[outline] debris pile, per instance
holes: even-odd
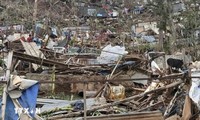
[[[49,51],[40,50],[34,41],[29,43],[21,40],[16,43],[22,46],[20,50],[15,48],[8,53],[12,55],[6,59],[13,59],[11,71],[17,70],[19,76],[24,75],[26,79],[38,80],[41,85],[40,92],[45,91],[43,83],[48,83],[53,85],[49,85],[51,89],[54,93],[58,93],[64,90],[66,95],[72,93],[81,95],[85,98],[81,100],[74,100],[70,101],[64,100],[57,102],[52,99],[50,103],[46,102],[49,99],[42,99],[43,102],[37,101],[41,109],[40,116],[46,119],[77,118],[77,120],[84,116],[89,119],[98,119],[112,115],[114,118],[119,119],[130,115],[133,118],[140,118],[140,114],[148,115],[149,113],[152,118],[161,119],[173,117],[182,118],[197,118],[199,102],[198,94],[195,92],[198,88],[198,78],[192,78],[194,77],[198,77],[198,62],[192,62],[187,65],[183,64],[183,60],[172,58],[166,55],[162,52],[147,52],[143,57],[127,54],[124,48],[120,48],[120,46],[113,46],[109,45],[104,48],[100,54],[93,56],[93,55],[81,53],[77,54],[68,54],[58,53],[48,54]],[[98,58],[103,58],[101,54],[107,55],[106,62],[98,62]],[[84,58],[87,62],[83,63],[79,61]],[[157,64],[159,60],[162,60],[161,64]],[[93,62],[89,62],[86,60],[93,60]],[[14,40],[11,44],[16,44]],[[49,86],[46,91],[50,91]],[[7,62],[5,66],[9,66]],[[62,85],[64,89],[60,89]],[[115,56],[115,58],[111,57],[109,56]],[[64,88],[68,88],[65,91]]]
[[[166,33],[158,28],[158,16],[154,16],[151,10],[147,10],[148,5],[134,2],[134,7],[123,1],[119,1],[107,0],[101,3],[95,0],[88,2],[81,2],[57,1],[45,6],[55,6],[55,8],[49,16],[40,21],[35,20],[34,31],[24,31],[25,27],[20,25],[12,26],[15,32],[7,33],[12,27],[1,28],[2,39],[0,47],[2,60],[0,62],[2,74],[0,83],[4,84],[2,100],[2,118],[7,120],[22,118],[41,120],[46,119],[50,120],[67,119],[81,120],[84,119],[93,120],[106,119],[113,119],[117,120],[128,119],[157,120],[161,119],[172,120],[186,120],[199,118],[200,102],[199,82],[200,76],[200,61],[193,62],[192,58],[186,50],[180,54],[175,54],[170,55],[163,52],[156,52],[159,50],[151,50],[158,42],[158,38],[163,42],[170,41],[169,36],[173,36],[173,31],[168,30],[168,26],[166,26]],[[59,11],[64,13],[68,11],[71,13],[62,16],[62,21],[58,21],[61,16],[53,15]],[[50,15],[61,24],[56,25],[49,19]],[[183,34],[185,28],[180,26],[176,31]],[[40,1],[37,6],[42,6],[42,3],[47,3],[47,1]],[[181,12],[174,9],[174,13]],[[63,98],[58,97],[61,93]],[[181,11],[186,11],[182,7]],[[42,14],[42,10],[37,14]],[[78,96],[77,100],[74,96]],[[69,99],[64,97],[70,97]],[[60,25],[66,23],[65,25]]]

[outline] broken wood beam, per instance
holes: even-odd
[[[115,79],[111,80],[101,79],[96,80],[94,79],[90,79],[86,81],[87,83],[94,82],[103,82],[101,83],[108,82],[120,82],[127,81],[142,80],[147,80],[147,78],[143,79],[145,78],[139,78],[135,79]],[[73,83],[84,83],[84,81],[82,80],[75,80],[77,81],[69,80],[65,80],[67,81],[63,81],[62,84]],[[44,84],[45,82],[46,84],[50,83],[53,84],[51,83],[56,83],[58,82],[53,82],[49,80],[45,81],[47,80],[42,80],[44,81],[39,81],[39,82]],[[175,77],[178,78],[183,78],[181,77]]]
[[[141,88],[136,88],[132,87],[131,89],[137,91],[144,92],[146,90]]]
[[[105,104],[100,106],[94,107],[88,110],[87,109],[87,113],[91,113],[90,112],[105,108],[113,106],[120,104],[124,102],[127,102],[135,99],[141,97],[145,96],[149,94],[154,93],[158,91],[162,91],[167,89],[175,87],[181,84],[182,82],[183,84],[183,80],[180,80],[176,82],[170,84],[156,89],[146,92],[130,97],[127,98],[119,101],[117,101],[110,103]],[[51,117],[50,119],[57,119],[70,117],[74,117],[75,114],[75,116],[79,116],[84,112],[82,111],[78,112],[75,112],[60,116],[61,115]]]
[[[132,113],[120,114],[115,114],[100,116],[93,116],[87,117],[87,120],[124,120],[122,119],[127,120],[159,120],[163,119],[162,113],[157,111],[151,111],[149,112]]]
[[[96,107],[95,107],[92,109],[88,110],[88,112],[93,111],[97,111],[95,110],[102,109],[103,108],[117,105],[123,102],[127,102],[132,100],[136,98],[142,97],[155,92],[158,91],[162,91],[179,85],[184,82],[181,80],[178,81],[170,84],[156,89],[146,92],[142,93],[138,95],[133,96],[122,100],[113,102],[114,103],[109,103]]]
[[[162,101],[160,101],[152,105],[148,106],[144,108],[142,108],[136,111],[139,112],[140,112],[148,109],[156,106],[164,102]]]
[[[59,67],[64,68],[62,67],[68,68],[69,66],[69,65],[59,62],[51,60],[45,59],[44,59],[37,57],[25,54],[20,52],[14,51],[13,53],[13,57],[18,59],[21,60],[37,64],[49,67],[52,67],[54,65],[57,67]]]
[[[118,114],[114,114],[99,116],[89,116],[88,115],[87,120],[123,120],[121,119],[130,120],[134,120],[132,119],[137,120],[159,120],[163,119],[162,113],[158,111],[151,111],[149,112],[134,112],[130,113]],[[54,116],[48,118],[48,120],[53,120],[61,118],[63,118],[64,115],[60,115],[60,117],[59,118]]]
[[[93,96],[95,96],[97,92],[98,91],[86,91],[85,95],[86,93],[86,98],[91,98],[89,97],[93,98]],[[82,97],[84,96],[84,91],[81,91],[77,94]]]
[[[53,56],[55,53],[57,57],[58,56],[62,55],[64,57],[70,57],[68,58],[75,56],[73,57],[80,58],[85,58],[96,59],[97,56],[99,56],[99,54],[87,53],[72,53],[64,54],[53,51],[53,50],[41,48],[40,50],[44,53],[48,53]]]

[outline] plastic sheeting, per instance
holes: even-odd
[[[52,29],[52,34],[56,36],[58,36],[56,28],[52,28],[51,31]]]
[[[143,40],[145,40],[147,42],[152,43],[150,42],[155,42],[156,40],[154,36],[142,36]]]
[[[46,47],[49,49],[53,49],[54,46],[55,48],[58,44],[57,41],[54,41],[51,39],[50,38]]]
[[[104,47],[99,57],[97,57],[97,61],[101,64],[110,64],[114,63],[119,60],[119,58],[123,56],[124,55],[129,54],[127,53],[129,52],[125,51],[125,47],[116,46],[106,45],[108,46]]]
[[[194,104],[195,102],[200,109],[200,79],[198,78],[192,78],[192,84],[190,88],[189,95],[189,96],[194,102]],[[200,71],[192,71],[191,77],[198,77],[200,75]]]
[[[152,61],[151,64],[151,69],[154,75],[155,74],[159,74],[158,70],[159,71],[161,72],[161,70],[157,63],[154,61]]]
[[[28,112],[30,116],[34,118],[36,110],[36,103],[38,91],[39,85],[38,83],[34,85],[23,91],[21,96],[17,99],[22,107],[25,109],[28,109]],[[7,98],[6,105],[5,120],[17,120],[19,117],[17,113],[16,114],[16,110],[12,100],[8,94]]]

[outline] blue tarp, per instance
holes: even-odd
[[[22,94],[21,97],[17,99],[22,107],[26,109],[28,108],[30,110],[28,110],[30,114],[31,117],[34,117],[36,109],[36,103],[38,91],[39,85],[38,83],[34,85],[23,91],[22,90]],[[5,120],[17,120],[19,117],[15,110],[15,107],[9,95],[7,96],[6,107],[5,116]]]

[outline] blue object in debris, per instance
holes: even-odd
[[[154,36],[142,36],[143,40],[144,40],[150,43],[153,42],[157,41],[156,40]]]
[[[38,45],[36,46],[41,46],[42,43],[40,39],[39,41],[39,38],[35,37],[34,39],[33,37],[33,41]]]
[[[28,110],[29,115],[34,118],[36,110],[36,103],[38,91],[39,85],[38,83],[34,85],[23,91],[22,90],[22,95],[17,99],[22,107],[27,110]],[[5,120],[18,120],[19,118],[18,114],[17,114],[16,110],[12,100],[9,95],[7,96],[6,105],[5,116]]]
[[[83,110],[84,108],[84,103],[81,101],[76,101],[74,105],[74,110]]]

